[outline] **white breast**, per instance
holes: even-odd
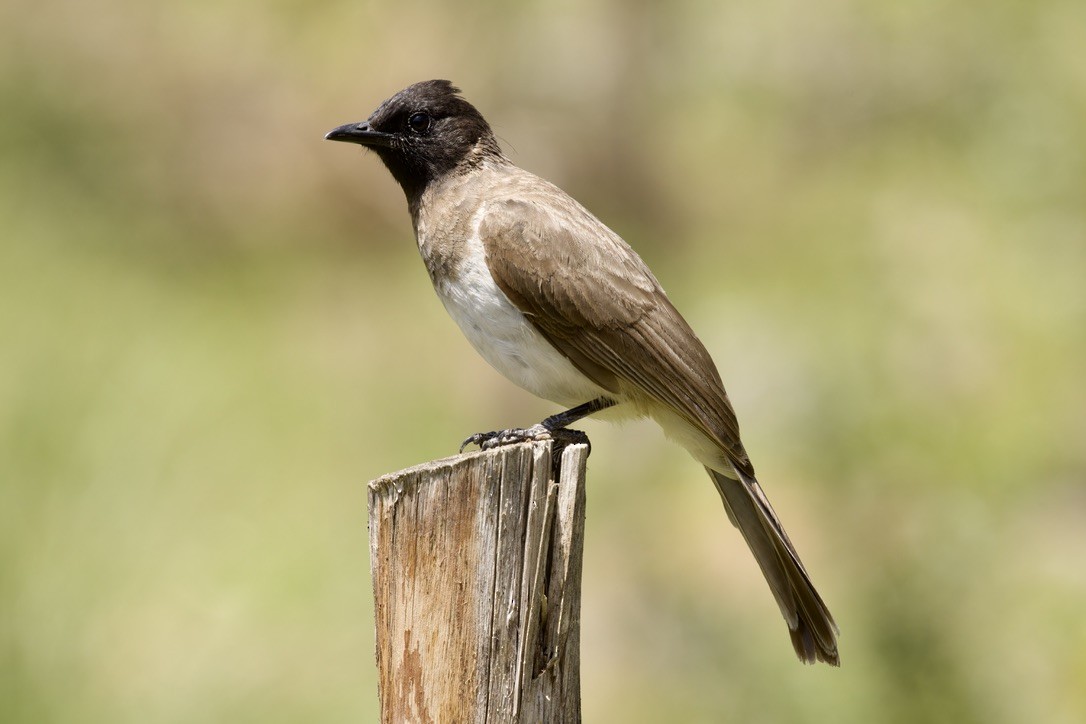
[[[580,372],[533,327],[496,284],[486,263],[484,248],[478,234],[485,210],[485,204],[473,217],[464,255],[460,259],[452,279],[435,279],[435,288],[446,309],[473,346],[495,369],[520,387],[540,397],[568,406],[575,406],[602,395],[605,391]],[[425,256],[428,250],[420,243],[420,249]]]

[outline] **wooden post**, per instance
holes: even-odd
[[[552,462],[552,441],[519,444],[440,460],[381,477],[368,485],[370,549],[376,609],[376,641],[381,719],[385,724],[467,722],[563,723],[580,721],[579,622],[587,446],[571,445],[553,453],[561,459]]]

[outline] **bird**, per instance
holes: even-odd
[[[382,102],[366,120],[339,126],[326,133],[326,140],[358,144],[375,153],[403,189],[420,253],[440,301],[479,354],[501,374],[530,393],[569,408],[533,426],[473,435],[464,442],[485,447],[572,434],[567,426],[588,415],[603,412],[651,418],[707,470],[729,518],[748,544],[784,617],[797,656],[802,662],[840,665],[837,626],[758,481],[741,439],[736,415],[711,356],[643,260],[623,239],[560,188],[514,164],[503,152],[488,122],[449,80],[427,80],[410,85]]]

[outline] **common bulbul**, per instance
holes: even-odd
[[[612,407],[631,416],[649,416],[706,468],[723,501],[726,512],[751,548],[787,623],[795,650],[802,662],[839,665],[837,627],[758,482],[741,440],[736,416],[711,357],[637,252],[563,190],[513,164],[503,153],[488,123],[448,80],[415,83],[382,103],[365,121],[340,126],[327,133],[326,139],[360,144],[378,155],[405,192],[418,246],[438,296],[475,349],[504,376],[531,393],[570,408],[530,428],[478,434],[467,440],[489,447],[514,441],[561,435],[575,419]]]

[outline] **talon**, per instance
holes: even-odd
[[[588,453],[591,454],[591,444],[589,438],[583,431],[566,428],[562,428],[551,431],[553,438],[556,442],[556,447],[563,447],[571,445],[584,444],[588,449]]]
[[[486,441],[499,434],[500,433],[492,431],[490,432],[481,432],[472,434],[462,442],[459,448],[459,452],[463,453],[464,449],[469,445],[476,445],[483,449]]]

